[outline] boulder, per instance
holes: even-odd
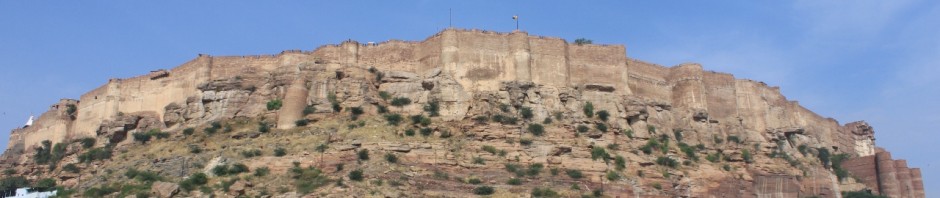
[[[160,181],[153,183],[153,184],[151,188],[151,194],[157,196],[155,197],[166,198],[173,197],[175,194],[179,192],[179,186],[175,183],[165,182]]]

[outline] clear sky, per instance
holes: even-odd
[[[275,54],[288,49],[312,50],[318,46],[351,39],[363,42],[393,39],[421,40],[448,26],[448,9],[452,9],[452,26],[507,32],[514,29],[512,15],[520,15],[521,28],[531,34],[573,39],[583,37],[598,43],[626,45],[628,56],[664,65],[698,61],[708,70],[720,71],[778,86],[787,97],[824,116],[832,117],[843,123],[864,119],[875,127],[877,144],[890,150],[896,158],[906,158],[911,166],[922,168],[928,193],[935,196],[940,188],[940,165],[938,147],[940,118],[940,1],[916,0],[893,0],[825,1],[821,0],[765,1],[519,1],[345,1],[338,3],[286,1],[60,1],[52,3],[0,0],[0,129],[9,130],[22,125],[30,114],[40,114],[61,98],[76,98],[116,77],[124,78],[144,74],[154,69],[174,67],[194,58],[200,53],[215,55],[242,55]],[[5,149],[8,133],[0,134],[0,146]]]

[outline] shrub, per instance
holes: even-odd
[[[679,164],[679,162],[674,159],[668,157],[660,156],[662,157],[658,157],[656,161],[656,164],[669,167],[672,168],[676,168]]]
[[[421,128],[420,131],[421,135],[426,137],[431,135],[433,132],[434,131],[430,128]]]
[[[830,154],[828,149],[824,147],[820,147],[816,149],[818,150],[818,152],[817,157],[824,166],[824,167],[829,168],[830,166]]]
[[[448,130],[442,130],[440,134],[440,138],[448,138],[452,136],[453,134]]]
[[[363,171],[359,169],[351,171],[350,171],[348,175],[349,179],[355,181],[362,181],[364,176],[363,175]]]
[[[615,143],[611,143],[611,144],[606,145],[606,148],[610,150],[619,150],[619,146],[621,145]]]
[[[180,182],[180,187],[187,191],[191,191],[195,189],[196,187],[204,185],[208,183],[208,178],[206,174],[200,172],[194,174],[190,176],[186,179]]]
[[[201,153],[202,151],[202,149],[197,145],[193,144],[188,146],[189,148],[189,152],[195,154]]]
[[[392,100],[390,104],[393,106],[395,106],[401,108],[408,105],[412,103],[411,99],[403,97],[399,97],[392,99]]]
[[[357,155],[359,160],[363,160],[365,161],[369,160],[369,151],[366,149],[362,149],[357,152]]]
[[[496,190],[492,187],[488,186],[480,186],[473,189],[473,193],[477,195],[490,195],[494,193],[495,191]]]
[[[519,143],[524,146],[528,146],[532,144],[534,142],[530,139],[521,139],[520,138]]]
[[[415,134],[415,133],[414,129],[406,129],[404,133],[407,136],[414,136]]]
[[[806,144],[802,144],[797,147],[797,148],[799,152],[803,155],[806,155],[807,154],[808,146]]]
[[[534,124],[529,124],[527,130],[529,132],[536,136],[542,136],[544,133],[544,127],[540,124],[532,123]]]
[[[591,102],[587,102],[583,107],[583,111],[584,115],[590,118],[594,116],[594,108],[592,103]]]
[[[577,131],[582,133],[586,132],[590,130],[590,128],[584,125],[578,125],[577,127]]]
[[[63,170],[73,173],[77,173],[80,172],[79,168],[73,163],[72,163],[65,165],[63,168]]]
[[[98,160],[110,159],[112,155],[111,151],[107,149],[103,148],[96,148],[89,150],[82,154],[78,156],[79,161],[84,163],[88,163],[93,161]]]
[[[31,188],[31,190],[43,191],[47,191],[52,190],[56,187],[56,180],[51,178],[45,178],[38,181],[37,181],[36,185]]]
[[[683,140],[683,133],[682,133],[683,131],[679,129],[674,129],[673,132],[675,138],[677,142],[682,142]]]
[[[492,154],[496,154],[497,153],[497,149],[495,147],[488,145],[484,145],[483,147],[482,145],[482,150],[486,151],[487,152]]]
[[[716,153],[714,154],[710,154],[706,156],[706,160],[710,161],[708,162],[717,163],[720,159],[720,153]]]
[[[219,128],[208,127],[204,129],[204,132],[208,135],[212,135],[216,133],[218,129]]]
[[[474,123],[481,124],[486,124],[489,119],[487,116],[482,115],[480,116],[475,117],[472,119],[476,122]]]
[[[531,194],[533,198],[548,197],[559,197],[560,195],[556,192],[547,187],[545,188],[541,188],[535,187],[531,192]]]
[[[698,161],[699,159],[696,154],[696,152],[694,148],[684,143],[679,143],[679,147],[680,149],[686,156],[694,161]]]
[[[90,148],[94,146],[96,142],[96,139],[91,137],[87,137],[79,140],[81,143],[82,147],[86,149]]]
[[[611,181],[616,181],[621,179],[622,177],[619,173],[612,171],[608,171],[606,175],[606,178]]]
[[[274,149],[274,155],[278,157],[281,157],[286,155],[286,149],[279,147]]]
[[[99,188],[97,188],[93,187],[86,190],[83,194],[84,197],[103,197],[107,195],[114,194],[112,193],[118,192],[118,189],[114,187],[107,186],[103,186]]]
[[[146,171],[140,171],[133,168],[131,168],[125,172],[125,176],[129,179],[135,179],[139,181],[146,182],[150,182],[159,181],[163,179],[157,174],[152,172]]]
[[[337,102],[333,102],[332,104],[331,102],[331,107],[334,113],[335,112],[341,112],[342,110],[342,106]]]
[[[530,176],[537,176],[541,171],[544,167],[541,163],[534,163],[529,165],[527,171],[526,169],[526,174]]]
[[[522,107],[520,110],[520,115],[521,115],[523,119],[530,120],[534,117],[534,115],[531,108],[527,107]]]
[[[510,105],[506,104],[499,104],[499,108],[502,112],[507,113],[510,111]]]
[[[268,175],[270,173],[270,169],[267,167],[260,167],[255,169],[254,176],[258,177],[262,177]]]
[[[413,115],[409,117],[413,125],[415,125],[420,124],[423,119],[425,119],[425,117],[423,115],[419,114],[417,115]]]
[[[619,155],[615,157],[615,166],[618,171],[621,171],[625,169],[626,167],[626,161],[624,157]]]
[[[196,129],[189,127],[191,128],[187,128],[182,131],[183,134],[188,136],[189,135],[190,135],[194,134],[195,130]]]
[[[301,119],[296,121],[295,122],[296,126],[303,127],[303,126],[307,126],[310,122],[309,120],[305,119]]]
[[[282,100],[278,99],[274,99],[267,102],[267,110],[278,110],[282,107],[283,103]]]
[[[610,115],[608,111],[604,110],[602,110],[597,112],[598,118],[599,118],[603,121],[608,121]]]
[[[485,164],[485,159],[481,158],[483,157],[476,156],[478,157],[474,157],[472,161],[474,165],[475,164]]]
[[[477,185],[477,184],[481,184],[482,182],[483,181],[478,178],[469,178],[466,182],[470,184]]]
[[[662,185],[659,183],[653,183],[653,185],[652,185],[654,189],[661,190],[662,190]]]
[[[743,160],[747,163],[751,163],[753,162],[753,158],[751,154],[748,149],[743,149],[742,152],[742,156]]]
[[[352,120],[356,120],[360,115],[364,114],[364,110],[360,107],[350,107],[349,110],[351,114],[351,118]]]
[[[633,130],[627,129],[629,130],[627,130],[624,132],[628,138],[632,139],[633,137],[634,139],[634,134]]]
[[[518,178],[512,178],[507,181],[507,184],[512,185],[520,185],[522,184],[522,180]]]
[[[656,127],[652,125],[647,125],[648,132],[651,133],[656,133]]]
[[[381,98],[386,101],[390,99],[391,99],[391,94],[387,93],[389,92],[383,91],[379,91],[378,93]]]
[[[498,122],[505,125],[514,125],[518,123],[518,118],[514,117],[501,115],[498,114],[491,117],[494,122]]]
[[[596,123],[595,126],[596,129],[601,132],[607,132],[608,128],[605,124],[601,123]]]
[[[742,143],[741,142],[740,138],[737,136],[728,136],[727,138],[728,142],[732,142],[738,144]]]
[[[396,155],[389,153],[388,152],[385,156],[385,160],[390,163],[394,163],[393,164],[398,162],[398,159]]]
[[[592,44],[593,42],[592,40],[584,38],[577,38],[579,39],[575,39],[574,43],[577,45],[579,45]]]
[[[137,132],[133,134],[133,137],[134,141],[140,142],[142,143],[146,143],[151,140],[152,136],[150,134],[142,132]]]
[[[565,171],[568,176],[573,179],[580,179],[584,177],[581,171],[573,169],[568,169]]]
[[[302,113],[304,116],[316,113],[316,107],[313,105],[307,105],[302,112]]]
[[[439,112],[440,109],[439,102],[435,100],[433,100],[423,107],[424,111],[428,113],[430,117],[436,117],[440,115]]]
[[[542,124],[543,124],[547,125],[552,123],[553,121],[550,117],[546,117],[542,122]]]
[[[609,155],[603,147],[593,147],[591,151],[591,156],[592,160],[596,160],[600,159],[606,162],[608,161]]]
[[[296,188],[296,191],[302,194],[308,194],[312,192],[316,189],[320,187],[324,186],[331,182],[320,170],[314,167],[302,168],[295,166],[288,171],[291,175],[294,180],[294,184]]]
[[[509,172],[517,172],[521,171],[521,167],[517,164],[510,163],[506,163],[505,165],[504,163],[504,168]]]
[[[397,126],[402,120],[402,116],[398,114],[387,114],[384,116],[388,124],[388,125]]]
[[[716,135],[713,135],[713,139],[714,143],[718,144],[722,144],[724,141],[724,140],[720,138]]]
[[[249,150],[245,150],[240,153],[243,157],[248,158],[259,156],[263,155],[262,154],[262,151],[257,149],[253,149]]]

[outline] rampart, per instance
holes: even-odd
[[[772,87],[760,82],[736,78],[730,74],[705,71],[701,65],[692,63],[667,67],[628,58],[624,45],[571,44],[560,38],[532,36],[525,32],[502,33],[478,30],[446,29],[422,41],[393,41],[365,44],[349,40],[339,44],[322,46],[312,51],[291,50],[272,55],[248,56],[215,56],[203,55],[172,69],[154,71],[146,75],[122,79],[111,79],[105,84],[81,96],[79,101],[70,101],[78,106],[75,118],[63,119],[61,109],[55,109],[43,114],[33,127],[14,130],[8,149],[27,149],[37,145],[43,140],[59,142],[78,137],[95,136],[102,123],[121,113],[153,112],[162,119],[169,103],[184,104],[190,98],[199,98],[204,93],[196,87],[207,82],[251,76],[274,76],[266,74],[293,72],[296,79],[287,80],[278,91],[274,91],[275,97],[282,98],[292,111],[284,111],[277,123],[279,128],[288,128],[300,115],[299,108],[310,103],[310,96],[323,97],[325,88],[308,82],[317,80],[302,76],[301,68],[307,65],[321,65],[329,69],[374,67],[382,71],[403,71],[421,74],[434,68],[441,68],[443,75],[454,79],[467,92],[496,92],[503,81],[527,81],[544,86],[559,87],[579,87],[585,85],[601,85],[614,88],[612,92],[618,95],[634,95],[685,109],[701,110],[708,113],[708,120],[713,122],[736,123],[748,134],[759,134],[781,128],[796,127],[818,140],[813,147],[831,147],[836,151],[861,156],[872,156],[873,136],[860,123],[841,126],[835,120],[818,115],[783,96],[778,87]],[[766,142],[764,135],[747,136],[748,141]],[[262,110],[265,102],[252,101],[247,104]],[[911,171],[911,186],[915,186],[918,176]]]
[[[873,193],[891,197],[908,198],[920,198],[925,197],[920,170],[916,168],[912,169],[907,166],[906,160],[898,160],[892,159],[890,153],[879,148],[874,151],[874,155],[865,156],[849,159],[843,162],[841,166],[845,169],[855,178],[870,188]]]

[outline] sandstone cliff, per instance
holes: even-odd
[[[594,193],[618,197],[840,197],[841,191],[865,191],[895,197],[924,197],[920,169],[908,168],[905,161],[892,159],[887,151],[875,147],[873,128],[863,121],[840,125],[836,120],[820,116],[781,95],[778,87],[706,70],[694,63],[666,67],[628,58],[624,45],[571,45],[563,39],[533,36],[523,32],[504,33],[448,29],[419,42],[393,41],[369,45],[350,41],[306,51],[285,51],[277,55],[220,57],[204,55],[177,67],[127,79],[115,79],[75,100],[62,100],[40,116],[33,126],[13,130],[8,148],[2,156],[3,167],[29,179],[54,178],[60,185],[82,190],[114,185],[115,172],[134,167],[160,173],[164,182],[182,182],[184,177],[229,161],[245,164],[252,170],[267,168],[273,175],[235,178],[242,190],[210,190],[179,192],[189,196],[225,193],[239,195],[283,194],[288,196],[312,193],[293,189],[290,174],[299,167],[314,166],[331,180],[343,179],[352,169],[361,170],[374,182],[323,184],[315,195],[374,194],[392,197],[426,196],[463,197],[476,192],[481,185],[494,186],[497,195],[516,196],[540,193],[543,187],[567,197]],[[362,149],[402,157],[396,163],[355,160]],[[60,163],[36,163],[37,153],[61,143],[63,154],[51,158]],[[254,156],[242,153],[275,148],[287,150],[287,156]],[[134,141],[139,136],[151,135],[169,131],[167,140]],[[536,173],[512,176],[511,166],[527,166]],[[110,153],[101,161],[88,158],[90,151]],[[211,176],[209,180],[225,183],[233,177]],[[395,114],[403,117],[402,125],[390,124]],[[87,138],[97,140],[89,147],[78,146]],[[411,102],[394,104],[403,98]],[[553,173],[538,173],[543,168]]]

